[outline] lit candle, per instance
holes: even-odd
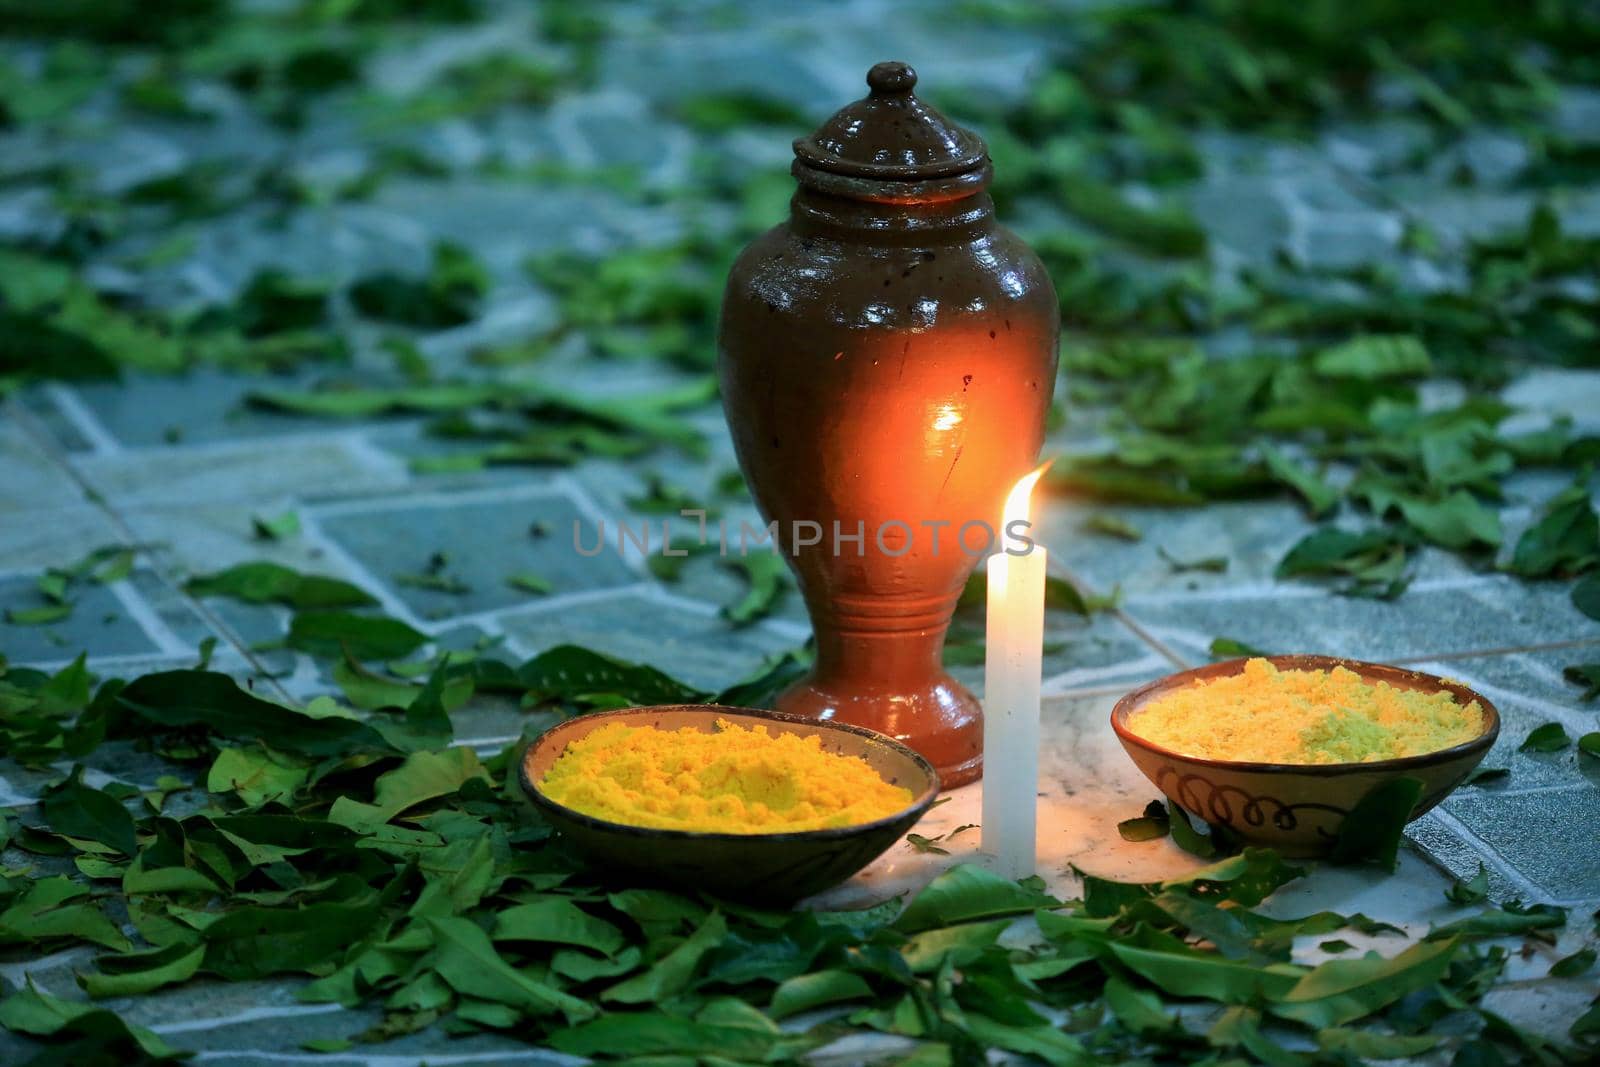
[[[1036,818],[1039,757],[1041,665],[1047,552],[1037,544],[1024,554],[1015,554],[1025,547],[1007,532],[1015,521],[1029,519],[1029,495],[1045,468],[1041,467],[1022,478],[1007,497],[999,542],[1001,550],[988,558],[987,636],[984,708],[984,766],[981,825],[981,851],[993,857],[993,870],[1007,878],[1020,878],[1036,874]]]

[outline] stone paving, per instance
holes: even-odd
[[[671,584],[654,577],[636,552],[578,557],[568,535],[575,522],[645,518],[628,504],[655,473],[700,494],[734,462],[715,406],[694,414],[711,445],[706,460],[661,454],[630,461],[589,460],[575,466],[416,474],[411,461],[444,448],[409,416],[335,422],[251,410],[241,400],[260,380],[207,370],[179,378],[137,376],[118,384],[51,384],[11,398],[0,421],[0,605],[29,605],[36,575],[109,543],[141,545],[138,567],[124,580],[88,589],[68,620],[47,627],[0,624],[0,648],[11,662],[56,668],[86,649],[95,672],[126,675],[194,662],[202,640],[216,639],[214,665],[294,700],[332,689],[310,657],[257,647],[281,635],[287,613],[184,594],[184,578],[255,558],[340,576],[376,593],[386,612],[450,644],[494,643],[511,658],[570,641],[655,665],[698,687],[725,686],[809,634],[792,592],[769,618],[735,629],[718,614],[740,583],[711,560],[696,560]],[[1472,571],[1447,554],[1427,550],[1418,579],[1397,602],[1349,599],[1271,577],[1274,564],[1313,525],[1288,501],[1178,509],[1104,508],[1144,529],[1137,544],[1085,532],[1086,506],[1052,503],[1041,524],[1054,566],[1093,592],[1123,592],[1119,609],[1087,619],[1052,616],[1046,685],[1050,715],[1102,732],[1108,699],[1142,681],[1210,659],[1206,646],[1219,634],[1274,651],[1324,652],[1408,664],[1462,679],[1498,703],[1506,724],[1488,765],[1512,770],[1497,782],[1463,788],[1410,829],[1411,841],[1436,865],[1464,877],[1487,865],[1494,895],[1590,908],[1600,901],[1600,762],[1575,753],[1519,753],[1530,728],[1554,720],[1574,735],[1595,729],[1596,712],[1560,674],[1563,665],[1600,659],[1600,629],[1571,608],[1566,585]],[[539,185],[480,173],[491,153],[577,168],[642,167],[645,186],[664,189],[694,180],[695,134],[659,118],[658,108],[690,90],[764,88],[819,118],[858,93],[862,70],[889,53],[914,61],[925,81],[1016,95],[1044,47],[1034,34],[992,26],[956,33],[912,3],[844,4],[823,19],[784,4],[757,4],[737,17],[687,19],[666,45],[651,30],[652,7],[631,7],[603,48],[598,88],[566,96],[544,114],[439,124],[425,143],[450,162],[443,178],[395,180],[363,204],[309,208],[278,229],[243,208],[204,223],[188,259],[128,280],[175,297],[232,290],[268,261],[341,280],[377,266],[415,264],[438,236],[469,243],[497,278],[481,321],[421,339],[440,371],[466,368],[462,354],[483,341],[514,337],[552,320],[551,298],[521,277],[516,264],[536,249],[620,247],[671,240],[689,224],[675,206],[580,183]],[[1425,174],[1379,185],[1373,175],[1413,142],[1404,126],[1343,129],[1305,147],[1218,136],[1191,198],[1222,270],[1288,257],[1321,264],[1406,263],[1400,237],[1407,219],[1424,218],[1445,241],[1523,224],[1532,200],[1508,186],[1520,165],[1514,141],[1484,129]],[[128,1016],[220,1063],[291,1062],[297,1042],[361,1029],[335,1007],[297,1005],[285,983],[187,989],[127,1005]],[[16,172],[68,154],[98,172],[108,190],[282,134],[227,126],[208,144],[153,120],[78,143],[45,144],[0,134],[0,170]],[[1581,431],[1600,432],[1600,371],[1529,373],[1503,392],[1531,420],[1567,414]],[[644,393],[688,379],[651,363],[601,364],[558,356],[538,372],[591,395]],[[379,60],[371,77],[400,83],[486,46],[498,31],[477,26]],[[781,168],[794,129],[740,130],[708,148],[734,177]],[[504,707],[471,705],[456,714],[461,743],[493,749],[522,728]],[[298,146],[305,171],[344,167],[360,147],[314,122]],[[1502,520],[1513,537],[1561,482],[1523,475],[1510,482]],[[0,228],[16,233],[52,224],[28,185],[0,191]],[[455,595],[399,584],[439,551],[470,592]],[[67,990],[75,957],[0,966]],[[491,1062],[515,1047],[486,1037],[451,1043],[449,1062]],[[297,512],[303,532],[278,543],[253,536],[252,517]],[[1600,96],[1574,88],[1569,121],[1600,138]],[[404,1063],[428,1050],[411,1037],[378,1055],[322,1057],[319,1062]],[[1158,549],[1189,557],[1227,555],[1226,574],[1174,573]],[[40,779],[0,762],[0,800],[23,803]],[[1375,877],[1328,873],[1348,899],[1378,891],[1367,912],[1384,916]],[[503,576],[524,569],[547,576],[552,592],[536,597],[506,586]],[[1441,191],[1435,176],[1458,164],[1478,170],[1478,184]],[[1600,192],[1567,217],[1570,226],[1600,232]],[[378,381],[388,364],[361,339],[356,363]],[[1410,859],[1410,885],[1443,884]],[[729,518],[755,518],[746,501],[724,500]],[[1122,845],[1100,841],[1107,863]],[[18,1047],[0,1036],[0,1060]]]

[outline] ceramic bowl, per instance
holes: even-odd
[[[1144,704],[1196,682],[1239,674],[1244,668],[1245,658],[1222,662],[1168,676],[1125,695],[1114,707],[1110,721],[1121,743],[1140,770],[1172,801],[1210,823],[1226,825],[1249,843],[1271,846],[1287,856],[1313,857],[1331,850],[1346,814],[1369,790],[1389,779],[1407,775],[1422,781],[1422,796],[1409,818],[1416,818],[1436,805],[1477,766],[1497,738],[1501,719],[1490,701],[1459,683],[1402,668],[1325,656],[1290,655],[1265,658],[1280,669],[1327,670],[1340,665],[1371,681],[1413,690],[1449,692],[1460,704],[1476,700],[1485,712],[1484,729],[1477,737],[1449,748],[1415,756],[1359,763],[1301,765],[1207,759],[1183,754],[1157,745],[1130,731],[1127,719]]]
[[[592,865],[636,880],[663,883],[731,898],[767,902],[790,902],[823,891],[849,878],[900,839],[928,809],[940,789],[935,768],[919,754],[886,736],[864,728],[775,712],[706,705],[670,705],[631,708],[585,715],[562,722],[538,737],[525,752],[520,774],[522,786],[549,823]],[[709,733],[719,718],[744,727],[763,725],[773,734],[819,735],[824,751],[861,758],[888,782],[906,787],[913,796],[910,805],[891,816],[868,823],[836,828],[764,834],[740,834],[636,827],[593,817],[553,801],[538,785],[567,745],[612,722],[674,730],[686,727]]]

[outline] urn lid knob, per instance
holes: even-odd
[[[853,178],[917,183],[976,171],[984,167],[988,152],[982,140],[918,98],[913,91],[918,80],[916,71],[906,62],[888,61],[875,64],[866,75],[871,94],[841,109],[808,137],[796,139],[797,175],[802,167]]]
[[[885,95],[897,93],[908,93],[916,86],[917,74],[909,64],[899,61],[886,61],[875,64],[868,72],[866,80],[874,95]]]

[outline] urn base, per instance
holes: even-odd
[[[953,788],[978,780],[983,774],[983,711],[977,698],[954,678],[941,671],[924,684],[915,686],[896,686],[893,690],[864,687],[857,681],[833,686],[815,674],[807,675],[777,697],[776,707],[779,711],[865,727],[890,736],[918,752],[936,767],[942,788]]]

